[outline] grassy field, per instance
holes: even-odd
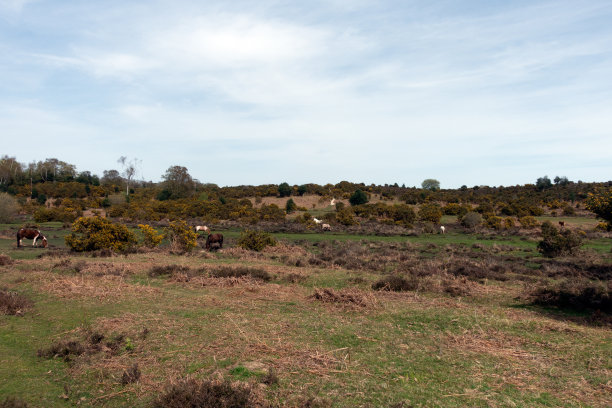
[[[240,231],[225,231],[228,247],[214,254],[198,250],[189,255],[176,255],[162,250],[107,257],[93,257],[67,253],[37,258],[62,247],[66,230],[57,222],[42,225],[54,249],[18,248],[9,233],[14,225],[0,225],[0,252],[10,257],[0,268],[0,288],[24,296],[30,302],[16,315],[0,315],[0,404],[5,397],[16,397],[35,407],[96,406],[121,407],[148,407],[171,384],[181,384],[181,379],[227,379],[247,384],[254,400],[282,407],[610,407],[612,400],[612,337],[609,320],[596,319],[597,314],[533,306],[526,296],[535,285],[562,278],[550,272],[588,264],[607,265],[612,259],[610,238],[587,241],[583,253],[574,258],[555,261],[542,259],[536,250],[536,240],[517,236],[489,237],[459,233],[399,237],[359,236],[336,233],[274,234],[283,243],[258,254],[232,246]],[[372,285],[394,271],[410,271],[420,279],[416,288],[403,292],[372,290]],[[246,272],[244,276],[219,277],[230,268]],[[137,366],[141,376],[134,382],[128,374]],[[152,269],[163,266],[170,268],[163,273]]]

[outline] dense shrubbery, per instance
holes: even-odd
[[[519,222],[521,225],[521,227],[529,229],[533,228],[537,228],[540,224],[535,217],[531,216],[525,216],[519,218]]]
[[[482,215],[476,212],[469,212],[459,219],[462,226],[473,229],[482,224]]]
[[[140,229],[143,236],[143,243],[146,247],[153,248],[158,246],[164,238],[164,234],[158,234],[151,226],[147,224],[144,225],[142,224],[137,225]]]
[[[431,222],[436,224],[440,222],[442,215],[442,211],[439,205],[434,203],[426,203],[421,205],[419,209],[418,215],[420,220],[425,221]]]
[[[542,236],[543,240],[539,242],[537,247],[539,252],[548,257],[553,257],[563,255],[569,255],[574,253],[579,248],[582,243],[581,239],[579,236],[568,229],[565,229],[560,232],[549,221],[545,221],[542,225]]]
[[[82,211],[78,209],[63,207],[51,208],[47,208],[41,207],[36,210],[33,215],[33,219],[38,223],[53,221],[68,222],[73,222],[82,215]]]
[[[197,245],[197,235],[190,226],[187,225],[185,221],[180,220],[180,221],[171,222],[167,230],[167,235],[170,240],[172,248],[177,251],[187,252],[193,250]]]
[[[366,193],[359,189],[358,189],[350,196],[349,201],[349,203],[353,206],[355,206],[365,204],[368,202],[368,198]]]
[[[248,250],[259,251],[263,250],[266,246],[274,246],[278,243],[271,235],[263,231],[245,230],[241,234],[237,242],[238,246]]]
[[[606,313],[612,313],[612,285],[608,282],[593,280],[581,279],[577,280],[573,279],[564,281],[562,283],[549,285],[536,289],[531,295],[533,303],[548,306],[556,306],[562,308],[568,308],[576,310],[583,310],[588,309],[595,310],[599,310]]]
[[[125,251],[138,242],[134,234],[128,230],[126,226],[113,223],[106,219],[98,217],[90,218],[85,218],[81,217],[74,222],[72,226],[72,232],[64,238],[66,243],[72,250],[79,252],[88,251],[92,251],[100,249],[112,249],[118,251]]]
[[[604,219],[608,224],[608,229],[611,229],[612,225],[612,189],[606,190],[608,191],[600,190],[595,193],[590,193],[586,201],[586,208],[591,211],[595,213],[598,217]]]

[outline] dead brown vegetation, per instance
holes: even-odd
[[[370,293],[365,293],[357,289],[350,288],[346,288],[339,290],[335,290],[331,288],[326,288],[324,289],[316,289],[315,291],[309,298],[326,303],[345,305],[349,306],[366,307],[372,306],[376,304],[376,298]]]
[[[269,406],[262,394],[257,388],[250,384],[238,382],[230,382],[226,380],[207,380],[185,379],[177,382],[166,387],[165,391],[156,399],[152,406],[155,408],[179,408],[188,407],[211,408],[263,408]]]
[[[23,316],[26,310],[31,307],[33,303],[26,297],[15,292],[9,290],[5,288],[0,288],[0,313],[7,315]]]
[[[5,266],[12,265],[14,262],[11,257],[8,256],[3,254],[0,254],[0,266]]]
[[[18,398],[12,397],[6,397],[4,400],[0,401],[0,408],[28,408],[28,404],[24,401]]]

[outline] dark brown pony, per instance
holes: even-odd
[[[16,238],[17,236],[17,247],[21,247],[22,242],[21,242],[23,238],[32,239],[33,241],[32,246],[36,246],[36,240],[41,239],[43,247],[47,247],[47,240],[45,236],[37,229],[31,228],[21,228],[17,233]]]
[[[223,240],[223,235],[218,233],[214,233],[216,234],[211,234],[207,236],[205,247],[208,251],[209,250],[213,247],[211,246],[218,244],[218,248],[222,248]]]

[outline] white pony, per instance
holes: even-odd
[[[321,224],[322,222],[322,221],[318,219],[313,217],[313,221],[317,224]]]
[[[210,234],[210,230],[209,227],[205,226],[196,226],[195,229],[196,232],[200,231],[204,231],[206,233]]]
[[[442,234],[445,234],[446,229],[445,226],[440,226],[440,230]]]
[[[322,224],[321,227],[322,227],[322,231],[331,231],[331,226],[328,224]]]

